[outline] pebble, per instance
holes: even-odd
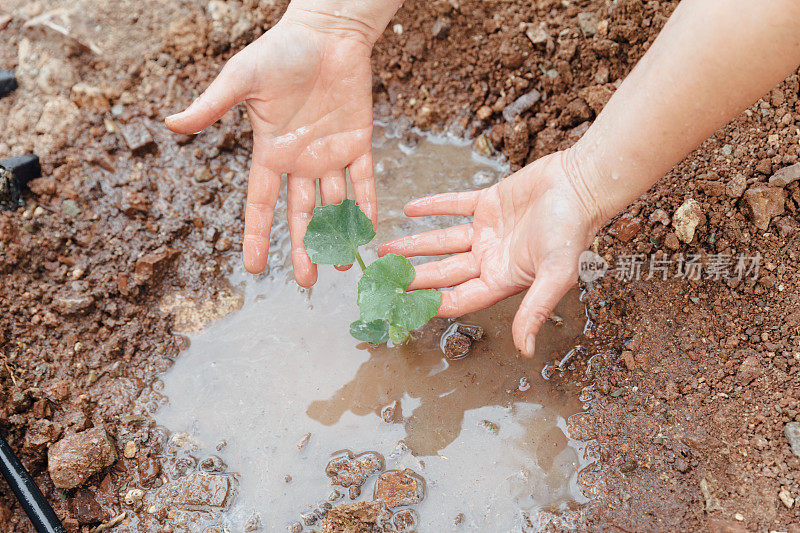
[[[144,497],[144,491],[138,488],[134,488],[129,490],[124,497],[124,503],[129,506],[137,508],[141,505]]]
[[[375,452],[365,452],[357,456],[348,450],[345,450],[331,459],[326,466],[325,472],[331,480],[331,484],[347,487],[354,485],[361,486],[368,477],[382,471],[384,467],[384,460],[382,456]]]
[[[624,462],[620,465],[619,469],[621,473],[630,473],[636,470],[638,466],[637,462],[634,460],[631,460]]]
[[[81,211],[75,200],[70,199],[66,199],[62,201],[61,208],[62,213],[73,218],[78,216],[81,212]]]
[[[782,168],[773,174],[769,179],[769,185],[773,187],[784,187],[800,179],[800,163],[798,163],[793,165]]]
[[[215,249],[220,252],[224,252],[230,250],[232,246],[232,240],[227,237],[220,237],[216,242],[214,246]]]
[[[703,216],[703,213],[699,203],[695,200],[691,198],[687,200],[675,211],[672,222],[675,229],[675,234],[678,239],[688,244],[693,240],[695,231]]]
[[[439,39],[443,39],[447,37],[450,29],[452,25],[452,20],[448,17],[442,16],[437,18],[434,22],[432,26],[432,37]]]
[[[493,155],[494,151],[486,136],[484,134],[480,134],[476,139],[474,143],[474,148],[476,152],[480,155],[485,157],[489,157]]]
[[[384,407],[381,411],[380,415],[383,421],[387,423],[391,423],[395,421],[397,413],[397,409],[399,404],[397,399],[390,404]]]
[[[129,459],[133,459],[136,455],[138,451],[138,448],[135,441],[131,440],[126,443],[124,449],[123,454],[125,458]]]
[[[233,500],[234,487],[231,476],[223,475],[212,475],[198,473],[182,478],[178,484],[177,493],[173,500],[174,506],[187,510],[201,510],[206,511],[214,509],[222,510],[227,508]]]
[[[132,121],[127,124],[119,126],[120,133],[129,149],[135,156],[146,152],[153,151],[156,147],[155,141],[149,130],[140,122]]]
[[[662,209],[655,209],[648,218],[651,223],[660,223],[665,226],[669,226],[671,222],[669,215]]]
[[[781,487],[779,493],[779,497],[782,502],[787,508],[787,509],[791,509],[795,502],[795,498],[792,497],[791,494],[786,487]]]
[[[762,230],[767,230],[771,220],[775,216],[783,214],[785,209],[785,201],[786,193],[784,189],[772,187],[756,186],[747,190],[744,194],[743,198],[746,208],[756,227]]]
[[[628,243],[638,234],[642,226],[641,218],[635,217],[628,213],[625,213],[616,220],[609,229],[609,233],[622,242]]]
[[[505,127],[504,136],[504,140],[505,150],[511,164],[522,166],[527,158],[530,145],[530,135],[528,126],[526,122],[521,120],[517,120],[514,122],[508,122]]]
[[[582,33],[587,37],[593,37],[597,32],[598,24],[599,20],[595,12],[582,12],[577,15],[577,20]]]
[[[51,446],[48,451],[48,471],[55,487],[61,489],[72,489],[82,485],[93,475],[114,463],[117,457],[114,446],[105,429],[101,427],[97,427],[65,437]]]
[[[195,182],[200,183],[205,183],[211,181],[214,177],[210,170],[205,167],[200,167],[194,172],[193,177]]]
[[[504,120],[511,123],[515,118],[531,108],[533,105],[541,99],[541,94],[538,90],[534,89],[519,97],[510,104],[505,107],[502,112]]]
[[[410,469],[405,469],[401,471],[395,470],[383,472],[378,478],[375,490],[375,499],[383,502],[387,508],[393,508],[401,506],[414,505],[424,500],[425,490],[424,480],[420,476]]]
[[[484,105],[478,109],[477,114],[476,112],[477,117],[481,120],[485,120],[489,118],[493,113],[492,108],[486,105]]]
[[[737,381],[742,385],[746,385],[750,383],[759,376],[762,372],[758,357],[754,354],[753,354],[746,357],[741,364],[737,373]]]
[[[790,422],[785,425],[784,432],[790,445],[792,451],[794,455],[800,458],[800,422]]]
[[[296,445],[297,449],[299,450],[303,450],[307,445],[310,439],[311,435],[311,433],[306,433],[308,434],[303,435]]]
[[[744,193],[747,187],[747,181],[744,175],[738,173],[726,184],[725,191],[726,195],[732,198],[737,198],[741,197]]]

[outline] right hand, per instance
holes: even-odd
[[[370,58],[372,44],[366,36],[358,32],[334,31],[330,26],[317,28],[313,23],[286,15],[276,26],[231,58],[211,85],[185,110],[166,119],[167,126],[177,133],[194,134],[215,122],[234,105],[245,102],[253,130],[254,145],[249,179],[243,243],[244,266],[249,271],[256,274],[266,268],[272,222],[283,172],[288,174],[287,215],[291,240],[291,255],[296,281],[303,286],[313,285],[317,278],[316,266],[310,260],[302,243],[306,228],[316,203],[316,180],[320,181],[322,205],[339,203],[348,196],[344,172],[349,168],[355,199],[374,224],[378,215],[371,157],[372,114],[372,77]]]
[[[443,291],[438,316],[451,318],[486,308],[501,300],[528,289],[513,322],[512,330],[515,344],[522,354],[531,358],[535,348],[535,336],[562,297],[577,280],[579,255],[588,247],[604,219],[581,171],[576,152],[568,150],[543,157],[489,188],[476,191],[440,194],[411,201],[404,207],[407,216],[453,215],[472,216],[473,222],[392,240],[379,246],[378,255],[394,253],[408,257],[455,254],[451,257],[417,266],[410,290],[453,287],[450,291]]]

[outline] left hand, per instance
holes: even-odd
[[[543,157],[493,186],[479,191],[440,194],[411,201],[404,207],[407,216],[452,215],[473,216],[471,223],[400,238],[381,244],[378,254],[394,253],[408,257],[451,254],[456,255],[416,267],[416,276],[409,289],[454,287],[443,292],[438,317],[455,317],[488,307],[501,300],[530,288],[515,317],[512,329],[515,345],[526,357],[534,354],[536,335],[559,301],[577,279],[579,255],[589,246],[602,218],[595,202],[588,194],[574,154],[568,150]]]

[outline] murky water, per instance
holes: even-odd
[[[487,337],[475,344],[469,357],[451,362],[444,358],[438,341],[449,322],[434,320],[413,343],[398,348],[370,347],[349,337],[348,326],[359,315],[355,302],[358,268],[345,273],[321,266],[318,284],[306,292],[296,287],[286,266],[288,245],[284,227],[277,228],[273,251],[271,274],[257,278],[238,273],[233,280],[244,292],[244,307],[192,337],[191,346],[163,378],[168,403],[157,412],[157,422],[172,430],[188,432],[207,449],[222,456],[230,471],[239,473],[240,491],[225,520],[232,531],[242,531],[244,522],[256,511],[266,531],[280,531],[332,491],[324,470],[331,454],[342,449],[382,453],[388,469],[410,468],[426,479],[428,495],[416,508],[421,520],[420,533],[459,530],[488,531],[519,531],[527,514],[532,525],[585,501],[576,485],[577,471],[583,464],[581,445],[567,438],[565,418],[581,410],[577,390],[561,391],[541,377],[544,362],[560,359],[581,341],[586,316],[574,290],[556,310],[564,324],[547,323],[537,343],[538,354],[531,361],[517,356],[510,337],[510,324],[519,299],[513,299],[460,321],[483,326]],[[402,204],[411,198],[436,192],[488,186],[507,172],[499,165],[473,157],[469,145],[444,139],[399,140],[383,128],[376,128],[375,161],[382,218],[377,241],[454,222],[446,219],[414,220],[402,216]],[[397,400],[398,408],[392,424],[382,420],[380,410]],[[362,499],[371,499],[373,478],[365,484]],[[298,442],[310,432],[307,444],[298,450]],[[365,254],[374,259],[374,245]],[[214,448],[224,440],[221,453]]]

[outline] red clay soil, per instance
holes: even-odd
[[[26,207],[0,215],[0,429],[17,449],[72,532],[135,509],[121,501],[119,489],[130,481],[145,487],[158,483],[158,464],[150,458],[160,450],[162,437],[145,416],[159,401],[149,385],[181,350],[185,340],[171,332],[185,309],[165,306],[163,296],[177,291],[202,300],[231,298],[224,277],[239,258],[242,208],[251,136],[239,110],[195,139],[168,134],[158,122],[191,100],[233,52],[277,20],[286,3],[246,2],[140,2],[134,6],[88,2],[85,10],[106,30],[97,37],[102,55],[44,28],[22,28],[25,21],[61,3],[11,3],[0,19],[0,68],[17,68],[21,89],[0,101],[0,157],[34,150],[41,155],[45,177],[32,185]],[[624,281],[607,277],[587,293],[597,352],[590,363],[591,410],[571,420],[572,437],[590,440],[598,462],[580,476],[593,500],[585,507],[588,531],[799,531],[800,461],[792,452],[783,428],[800,417],[800,317],[797,279],[799,182],[766,189],[773,173],[798,161],[798,77],[794,75],[713,137],[601,233],[594,248],[613,265],[622,254],[675,259],[695,254],[707,265],[715,256],[761,255],[761,269],[756,280],[683,279]],[[665,22],[677,2],[607,1],[408,1],[378,42],[374,56],[376,111],[424,128],[444,127],[476,138],[476,148],[485,153],[501,151],[517,166],[574,142],[582,134]],[[107,428],[120,452],[116,464],[95,474],[78,490],[55,490],[47,472],[47,448],[68,435],[93,426]],[[5,487],[0,485],[0,531],[30,531],[24,515]],[[684,218],[674,212],[690,198],[696,231],[688,244],[679,239]],[[518,119],[509,104],[529,93]],[[131,440],[137,452],[123,453]]]

